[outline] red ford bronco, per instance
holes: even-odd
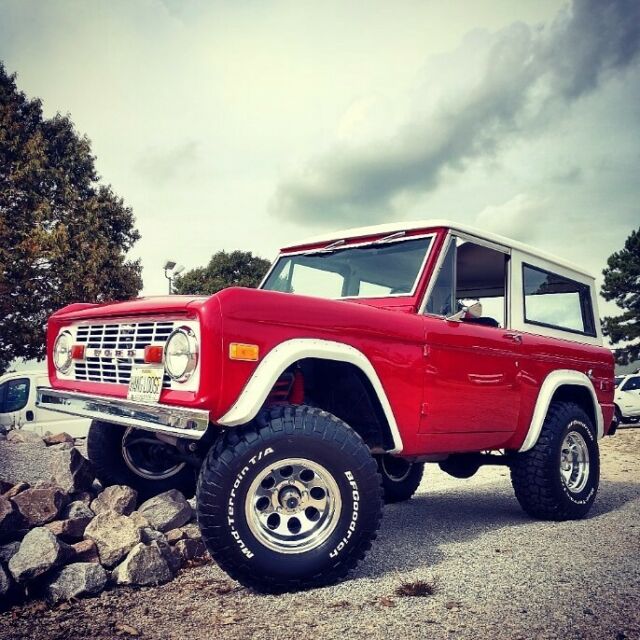
[[[146,298],[114,304],[73,304],[52,315],[48,324],[49,372],[52,388],[39,388],[39,406],[93,419],[88,438],[88,453],[103,484],[130,484],[144,497],[172,488],[197,496],[197,518],[208,548],[221,567],[243,584],[265,591],[282,591],[332,583],[347,574],[368,551],[379,527],[383,503],[410,499],[422,479],[424,462],[436,463],[453,477],[469,478],[484,464],[509,466],[517,501],[533,517],[559,520],[585,517],[594,501],[599,481],[599,439],[612,430],[614,384],[613,356],[602,344],[594,279],[582,269],[511,240],[442,220],[362,228],[319,237],[281,251],[259,289],[229,288],[211,296]]]

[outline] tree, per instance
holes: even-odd
[[[616,359],[619,364],[626,364],[637,360],[640,356],[640,229],[632,232],[625,242],[624,248],[608,257],[607,268],[603,270],[604,282],[602,289],[602,295],[608,301],[614,300],[623,311],[620,315],[603,318],[603,333],[608,336],[614,346],[621,342],[628,343],[616,350]]]
[[[58,114],[50,119],[43,118],[41,100],[29,98],[17,88],[15,74],[10,76],[0,62],[0,374],[17,358],[42,358],[45,353],[45,327],[48,316],[58,308],[75,301],[96,302],[134,297],[142,287],[140,261],[127,261],[126,254],[139,238],[132,212],[109,186],[99,183],[88,138],[77,133],[69,117]]]
[[[225,251],[220,251],[214,254],[206,267],[196,268],[176,277],[173,288],[176,293],[183,294],[210,295],[230,286],[251,287],[257,287],[266,273],[270,265],[269,261],[254,255],[250,252],[236,250],[229,253]]]

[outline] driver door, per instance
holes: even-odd
[[[519,419],[521,392],[518,380],[518,359],[522,353],[523,334],[508,330],[509,253],[452,236],[426,305],[425,337],[424,399],[420,430],[424,434],[440,434],[473,433],[479,435],[473,442],[477,445],[487,433],[487,447],[496,441],[490,434],[515,431]],[[483,305],[482,317],[455,321],[447,319],[461,308],[476,301]]]

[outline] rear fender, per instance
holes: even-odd
[[[584,373],[573,370],[557,370],[550,373],[544,381],[539,392],[528,433],[518,452],[524,452],[529,450],[536,444],[553,397],[557,390],[564,386],[577,386],[586,388],[589,392],[593,406],[593,412],[598,439],[602,438],[604,433],[604,423],[602,409],[598,401],[595,390],[591,381]]]

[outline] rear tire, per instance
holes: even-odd
[[[556,521],[584,518],[595,500],[599,483],[599,449],[594,428],[589,417],[579,406],[573,403],[554,402],[550,406],[539,437],[533,448],[526,452],[515,454],[511,463],[511,477],[516,497],[524,510],[530,515],[537,518]]]
[[[382,479],[383,496],[385,503],[393,503],[402,502],[410,499],[414,494],[421,482],[424,470],[424,463],[413,463],[398,457],[387,455],[377,457],[379,473]]]
[[[98,479],[104,487],[116,484],[128,485],[138,492],[139,502],[171,489],[177,489],[188,498],[194,496],[196,484],[196,469],[185,463],[178,463],[170,457],[172,446],[157,440],[157,444],[150,441],[155,439],[153,433],[95,420],[90,425],[87,440],[87,452]],[[140,442],[140,437],[151,442],[137,444],[136,439]]]
[[[307,406],[285,406],[275,406],[252,424],[228,430],[211,449],[201,469],[197,492],[197,517],[206,546],[222,569],[245,586],[264,592],[292,591],[331,584],[346,576],[366,554],[377,534],[382,510],[380,481],[375,462],[361,438],[341,420],[321,410]]]

